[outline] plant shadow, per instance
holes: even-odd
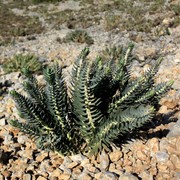
[[[119,147],[123,145],[134,140],[146,140],[154,138],[160,138],[166,137],[169,132],[169,129],[165,128],[160,128],[156,130],[159,126],[164,125],[171,124],[169,123],[175,122],[179,119],[175,117],[175,115],[179,110],[180,109],[176,109],[168,113],[164,114],[159,114],[154,117],[152,121],[146,124],[140,128],[138,128],[132,132],[129,133],[125,135],[120,137],[116,140],[114,142],[118,148]]]

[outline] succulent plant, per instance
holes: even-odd
[[[37,57],[31,54],[18,54],[16,55],[12,58],[6,61],[2,66],[3,69],[5,73],[15,72],[20,71],[22,71],[23,68],[28,67],[33,73],[42,70],[42,63],[39,62]]]
[[[28,80],[23,84],[28,96],[24,96],[13,90],[11,94],[16,103],[22,118],[26,119],[26,124],[15,120],[11,120],[11,124],[19,129],[35,138],[38,147],[55,151],[63,155],[69,155],[81,152],[92,154],[96,154],[104,148],[110,150],[116,139],[123,135],[143,126],[154,117],[159,99],[171,88],[172,81],[155,85],[154,78],[162,59],[158,59],[154,65],[144,74],[136,79],[131,79],[129,68],[132,59],[130,55],[134,46],[130,44],[127,48],[123,48],[118,60],[115,58],[111,58],[110,61],[103,61],[99,57],[94,61],[87,61],[87,56],[89,53],[89,49],[85,48],[78,57],[74,64],[71,76],[71,85],[68,87],[63,77],[62,68],[57,65],[48,68],[44,70],[44,76],[46,83],[46,87],[41,87],[32,73],[26,69],[24,72]]]
[[[73,41],[71,42],[81,43],[85,43],[89,45],[93,44],[94,42],[94,41],[91,36],[89,36],[87,32],[83,30],[75,30],[73,31],[68,33],[64,39],[64,42],[69,42]]]

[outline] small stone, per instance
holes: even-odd
[[[142,171],[144,172],[141,172],[139,176],[144,180],[153,180],[153,176],[147,171]]]
[[[51,177],[59,177],[62,173],[62,171],[61,170],[57,168],[58,169],[56,169],[51,173]]]
[[[23,180],[31,180],[32,177],[31,174],[24,174],[23,176]]]
[[[30,172],[28,171],[33,172],[34,172],[35,166],[31,164],[30,163],[26,170],[26,172]]]
[[[126,173],[122,175],[119,177],[119,180],[138,180],[138,178],[133,175],[129,173]]]
[[[78,176],[82,173],[83,167],[82,166],[78,166],[73,169],[73,173],[72,174],[76,176]]]
[[[77,162],[81,162],[87,159],[87,157],[81,154],[77,154],[77,155],[70,156],[70,157],[72,160],[73,161]]]
[[[46,158],[48,157],[48,152],[42,151],[37,155],[36,160],[36,161],[41,162]]]
[[[127,167],[125,166],[131,166],[132,165],[132,161],[128,160],[130,159],[125,159],[124,162],[123,166]]]
[[[163,19],[162,24],[168,26],[171,24],[172,20],[171,18],[167,17],[168,18]]]
[[[67,167],[67,168],[72,169],[79,165],[79,163],[77,162],[74,162],[70,163]]]
[[[48,160],[44,160],[44,162],[43,160],[39,166],[39,170],[42,172],[52,172],[53,170],[51,166],[50,165],[50,161]]]
[[[178,137],[176,141],[176,147],[177,151],[179,151],[180,153],[180,137]]]
[[[13,137],[10,133],[10,132],[7,131],[3,134],[4,138],[3,144],[5,145],[9,145],[13,143]]]
[[[170,128],[169,130],[170,130],[168,134],[167,133],[167,137],[171,137],[178,136],[180,135],[180,120],[179,118],[175,125]]]
[[[160,151],[166,151],[167,149],[167,147],[169,144],[167,140],[168,139],[163,138],[160,142]]]
[[[62,170],[64,171],[62,172],[65,172],[67,174],[71,174],[71,169],[67,168],[64,164],[61,164],[59,168]]]
[[[62,173],[59,177],[60,180],[69,180],[71,176],[72,175],[68,174],[64,173],[63,175]]]
[[[157,172],[157,167],[156,163],[151,163],[150,169],[147,171],[149,171],[151,175],[156,176],[158,171]]]
[[[167,106],[163,105],[159,108],[158,113],[163,114],[164,114],[168,113],[168,109]]]
[[[49,155],[52,163],[52,167],[58,168],[63,162],[64,160],[62,158],[55,154],[52,154],[52,152],[49,152]]]
[[[64,159],[63,163],[66,167],[73,162],[70,158],[66,156]]]
[[[143,161],[145,161],[147,158],[146,154],[142,151],[137,151],[136,154],[137,158]]]
[[[4,118],[0,119],[0,126],[4,126],[8,123],[6,123],[6,120],[7,119]]]
[[[84,172],[83,173],[82,172],[80,176],[79,174],[78,180],[92,180],[92,177],[88,174]]]
[[[36,179],[39,180],[47,180],[45,177],[41,176],[40,176]]]
[[[158,152],[157,151],[156,156],[158,162],[163,162],[168,161],[169,157],[169,155],[165,152]]]
[[[105,153],[104,149],[100,155],[100,169],[103,170],[107,170],[109,166],[109,158],[107,154],[108,153]]]
[[[18,143],[23,144],[28,140],[28,137],[26,135],[18,134],[18,138],[17,139]]]
[[[173,154],[172,154],[170,158],[170,159],[174,165],[177,170],[180,171],[180,159],[177,155]]]
[[[106,171],[104,172],[100,172],[96,174],[95,173],[95,178],[97,179],[101,179],[100,180],[102,179],[103,180],[118,180],[118,176],[114,173]]]
[[[116,169],[122,169],[123,161],[120,160],[116,162],[115,161]]]
[[[115,162],[119,160],[123,155],[123,154],[120,150],[116,150],[116,151],[111,152],[109,156],[109,157],[112,162]]]
[[[19,151],[18,150],[18,155],[22,156],[20,157],[25,157],[31,159],[33,159],[33,150],[31,149],[27,149]]]
[[[168,173],[169,171],[167,165],[163,163],[159,163],[161,164],[158,164],[158,172]]]
[[[176,100],[177,101],[170,100],[172,101],[169,100],[167,100],[163,102],[163,105],[167,107],[167,109],[173,109],[178,106],[178,101]]]
[[[5,179],[3,175],[1,173],[0,175],[0,180],[4,180]]]
[[[2,172],[1,170],[1,174],[6,178],[4,179],[9,179],[9,177],[10,177],[12,173],[11,172],[7,170],[3,170]]]
[[[150,149],[150,155],[152,156],[158,152],[159,150],[159,142],[158,138],[153,138],[149,140],[148,143],[147,143]]]

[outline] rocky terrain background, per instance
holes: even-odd
[[[121,180],[176,180],[180,179],[180,114],[179,110],[180,100],[180,0],[165,1],[161,0],[153,1],[144,0],[134,1],[99,0],[95,1],[91,0],[68,0],[52,3],[48,3],[34,4],[30,1],[26,1],[0,0],[0,83],[1,88],[0,99],[0,179],[47,180],[65,179],[92,180],[90,179]],[[61,157],[51,152],[47,152],[37,149],[32,139],[12,127],[7,123],[11,119],[19,119],[18,114],[13,101],[8,92],[13,89],[23,92],[21,83],[25,80],[20,71],[8,73],[3,69],[3,65],[16,54],[33,54],[39,57],[39,61],[46,65],[51,64],[55,61],[64,66],[67,80],[73,61],[85,46],[89,46],[91,51],[89,58],[93,59],[107,47],[115,45],[121,45],[126,46],[132,40],[135,45],[133,53],[136,58],[133,62],[132,69],[132,76],[137,77],[146,69],[159,57],[164,58],[156,78],[156,82],[163,82],[173,79],[174,83],[171,90],[160,102],[160,108],[155,119],[148,127],[141,130],[138,134],[138,138],[132,138],[123,143],[110,153],[102,152],[97,158],[93,157],[89,158],[80,154],[69,157]],[[77,29],[85,31],[92,38],[91,40],[84,35],[67,42],[67,34]],[[37,74],[38,81],[42,81],[42,74]]]

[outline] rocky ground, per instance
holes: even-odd
[[[68,73],[71,69],[74,60],[80,52],[88,44],[72,42],[66,43],[56,40],[63,39],[70,30],[66,22],[58,29],[48,22],[41,19],[46,30],[38,34],[34,34],[16,37],[15,42],[1,45],[0,48],[0,80],[2,92],[0,96],[0,179],[14,179],[33,180],[60,179],[64,180],[68,179],[89,180],[94,179],[117,180],[136,180],[140,179],[145,180],[176,180],[180,179],[180,113],[179,109],[180,101],[180,25],[171,26],[171,22],[175,16],[171,16],[171,11],[161,16],[161,24],[168,28],[169,33],[167,34],[163,31],[156,35],[154,33],[154,29],[159,27],[152,27],[152,32],[144,32],[129,30],[120,30],[119,27],[107,31],[107,24],[104,25],[104,19],[100,19],[98,24],[91,22],[89,26],[85,28],[89,35],[93,38],[94,42],[90,47],[91,52],[89,56],[90,59],[95,58],[97,54],[110,45],[127,45],[129,41],[134,41],[135,47],[133,53],[136,57],[132,67],[133,72],[132,76],[138,76],[160,56],[164,58],[156,78],[156,82],[163,82],[173,79],[174,83],[171,90],[160,102],[160,108],[157,116],[147,129],[143,129],[138,133],[142,138],[134,138],[126,142],[119,146],[110,153],[102,152],[97,158],[93,157],[89,158],[80,154],[69,157],[61,157],[51,152],[45,152],[36,148],[36,146],[30,138],[8,124],[9,119],[19,119],[13,100],[8,93],[9,90],[15,89],[22,93],[22,88],[21,84],[24,78],[20,72],[14,72],[7,74],[4,73],[2,66],[7,59],[18,53],[32,53],[38,56],[40,61],[46,64],[51,64],[56,59],[60,64],[68,66],[65,70],[68,79]],[[49,5],[49,11],[55,9],[61,11],[67,9],[74,9],[78,10],[82,8],[83,4],[79,4],[78,1],[67,1],[53,5]],[[20,16],[22,12],[17,8],[12,11]],[[179,1],[166,1],[169,3],[179,3]],[[39,5],[29,7],[28,12],[34,8]],[[42,75],[37,75],[38,80],[42,80]],[[106,0],[103,4],[108,4]],[[91,6],[86,4],[84,6]]]

